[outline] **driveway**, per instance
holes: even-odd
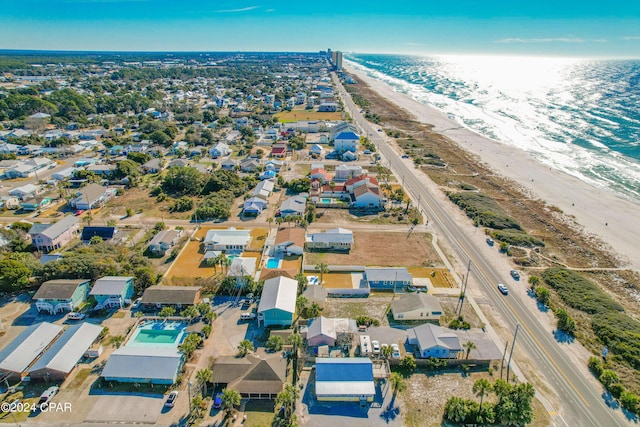
[[[155,423],[163,408],[164,401],[162,395],[154,396],[138,396],[127,393],[120,395],[104,395],[100,396],[89,413],[85,421],[90,422],[129,423]]]

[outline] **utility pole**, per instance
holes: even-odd
[[[471,264],[471,260],[469,260],[466,274],[464,277],[463,285],[461,291],[461,293],[459,301],[459,311],[458,316],[461,316],[462,312],[463,303],[466,296],[467,285],[468,283],[468,278],[470,274]]]
[[[509,382],[510,365],[514,349],[515,343],[517,336],[520,324],[518,323],[516,327],[512,344],[510,352],[509,359],[507,364],[507,368],[506,381]]]
[[[502,379],[504,364],[504,359],[505,359],[508,346],[509,342],[507,341],[506,340],[505,347],[505,348],[503,352],[503,356],[501,361],[500,374],[500,378]]]

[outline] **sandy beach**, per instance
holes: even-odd
[[[495,172],[520,184],[534,197],[541,199],[563,211],[566,215],[574,217],[575,221],[583,228],[585,233],[595,235],[611,246],[620,259],[624,266],[640,270],[640,252],[636,249],[640,238],[639,204],[613,194],[603,189],[596,188],[574,177],[544,165],[522,150],[480,135],[463,127],[435,108],[420,103],[407,95],[396,92],[389,86],[350,66],[346,69],[367,83],[376,92],[412,114],[420,122],[433,125],[434,130],[448,137],[464,149],[476,155]]]

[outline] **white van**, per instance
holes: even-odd
[[[255,319],[256,315],[255,313],[245,312],[241,314],[240,319],[243,320],[250,320]]]
[[[372,352],[372,344],[369,336],[367,335],[360,335],[359,340],[360,338],[360,355],[363,356],[367,356],[371,354]]]

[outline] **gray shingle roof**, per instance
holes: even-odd
[[[399,298],[391,302],[391,307],[394,313],[402,313],[422,309],[428,312],[432,312],[436,311],[442,312],[442,308],[437,298],[432,295],[421,293],[411,293],[402,296]]]
[[[145,304],[175,304],[190,305],[198,302],[197,299],[201,288],[197,286],[166,286],[154,285],[145,290],[141,301]]]
[[[90,281],[90,279],[80,279],[64,280],[52,280],[43,283],[34,295],[32,299],[70,299],[78,287],[80,285]]]

